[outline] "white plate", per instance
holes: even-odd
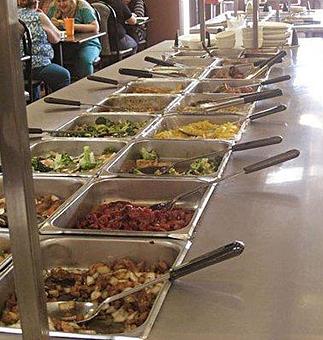
[[[262,26],[265,31],[268,30],[281,30],[285,31],[289,29],[291,26],[290,24],[279,22],[270,22],[266,21],[268,22],[260,22],[259,25],[261,28]]]
[[[287,40],[274,40],[270,41],[263,41],[263,43],[262,47],[277,47],[282,46],[287,44]]]
[[[285,32],[287,33],[277,34],[264,34],[263,36],[263,40],[267,41],[276,40],[284,40],[288,38],[290,34],[289,32]]]

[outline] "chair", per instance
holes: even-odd
[[[101,57],[105,62],[107,64],[122,60],[124,58],[131,55],[133,53],[131,48],[124,50],[120,50],[118,42],[117,37],[109,35],[108,28],[109,28],[108,23],[109,18],[111,18],[113,23],[115,26],[115,31],[117,31],[117,21],[116,14],[114,10],[111,6],[106,4],[102,2],[95,2],[91,4],[96,10],[100,15],[100,32],[106,32],[106,34],[100,38],[102,49],[101,53]],[[115,45],[115,50],[113,50],[110,43],[110,38],[113,43],[114,47]]]
[[[24,66],[24,78],[25,88],[29,95],[28,102],[33,103],[34,99],[33,97],[34,89],[42,85],[44,82],[37,80],[33,80],[32,73],[32,38],[31,33],[25,22],[19,19],[19,22],[21,26],[21,35],[22,47],[23,55],[21,56],[21,60]],[[48,88],[45,83],[45,92],[48,96],[49,92]],[[26,94],[24,98],[27,98]]]

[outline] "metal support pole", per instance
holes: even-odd
[[[258,11],[259,7],[258,0],[253,0],[253,48],[258,48]]]
[[[201,42],[205,43],[206,37],[206,32],[205,15],[205,0],[198,0],[198,10],[199,14],[200,30],[200,36]]]
[[[236,17],[237,19],[238,13],[238,5],[239,7],[238,1],[240,0],[234,0],[234,17]]]
[[[11,251],[13,256],[15,284],[24,340],[43,340],[48,339],[48,327],[40,253],[39,238],[33,188],[33,184],[30,159],[29,138],[27,131],[27,121],[23,87],[23,80],[19,49],[19,39],[16,1],[10,0],[2,0],[0,15],[0,44],[1,48],[0,59],[0,146],[1,158],[4,176],[4,186],[10,230]]]

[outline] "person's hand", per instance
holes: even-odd
[[[38,8],[37,7],[36,12],[40,13],[44,13],[42,9]]]
[[[58,28],[62,26],[62,22],[56,18],[54,16],[51,20],[54,25]]]

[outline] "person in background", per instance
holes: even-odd
[[[47,15],[57,27],[61,27],[63,18],[75,18],[75,32],[92,33],[99,33],[99,24],[96,17],[94,9],[84,0],[54,0],[48,11]],[[69,59],[75,68],[75,73],[78,78],[82,78],[94,72],[93,62],[99,57],[101,50],[101,46],[98,38],[96,38],[83,43],[78,47],[72,46],[71,50],[67,50],[64,54],[64,59]]]
[[[147,16],[145,2],[144,4],[144,0],[122,0],[123,2],[136,17],[143,17]],[[126,28],[127,34],[131,36],[134,40],[135,39],[138,44],[142,41],[145,41],[147,37],[147,29],[146,25],[141,25],[139,26],[127,26]]]
[[[109,5],[114,9],[116,13],[117,23],[117,32],[113,24],[112,18],[108,20],[109,34],[112,36],[117,36],[119,44],[119,49],[124,50],[132,48],[134,55],[137,51],[138,45],[134,38],[127,34],[126,28],[126,24],[132,26],[136,25],[136,16],[132,14],[128,7],[120,0],[103,0],[101,1]],[[113,39],[110,39],[110,43],[113,50],[117,49],[115,48]]]
[[[47,14],[50,6],[52,2],[52,0],[40,0],[39,3],[39,9],[40,9],[46,14]]]
[[[18,3],[19,6],[18,11],[18,18],[24,22],[31,32],[32,44],[32,71],[33,79],[45,82],[53,92],[70,84],[70,74],[68,70],[58,65],[50,62],[54,56],[54,52],[51,44],[57,44],[60,40],[60,34],[58,30],[51,22],[48,18],[42,11],[38,9],[38,0],[20,0]],[[36,99],[40,96],[37,92],[35,95]]]

